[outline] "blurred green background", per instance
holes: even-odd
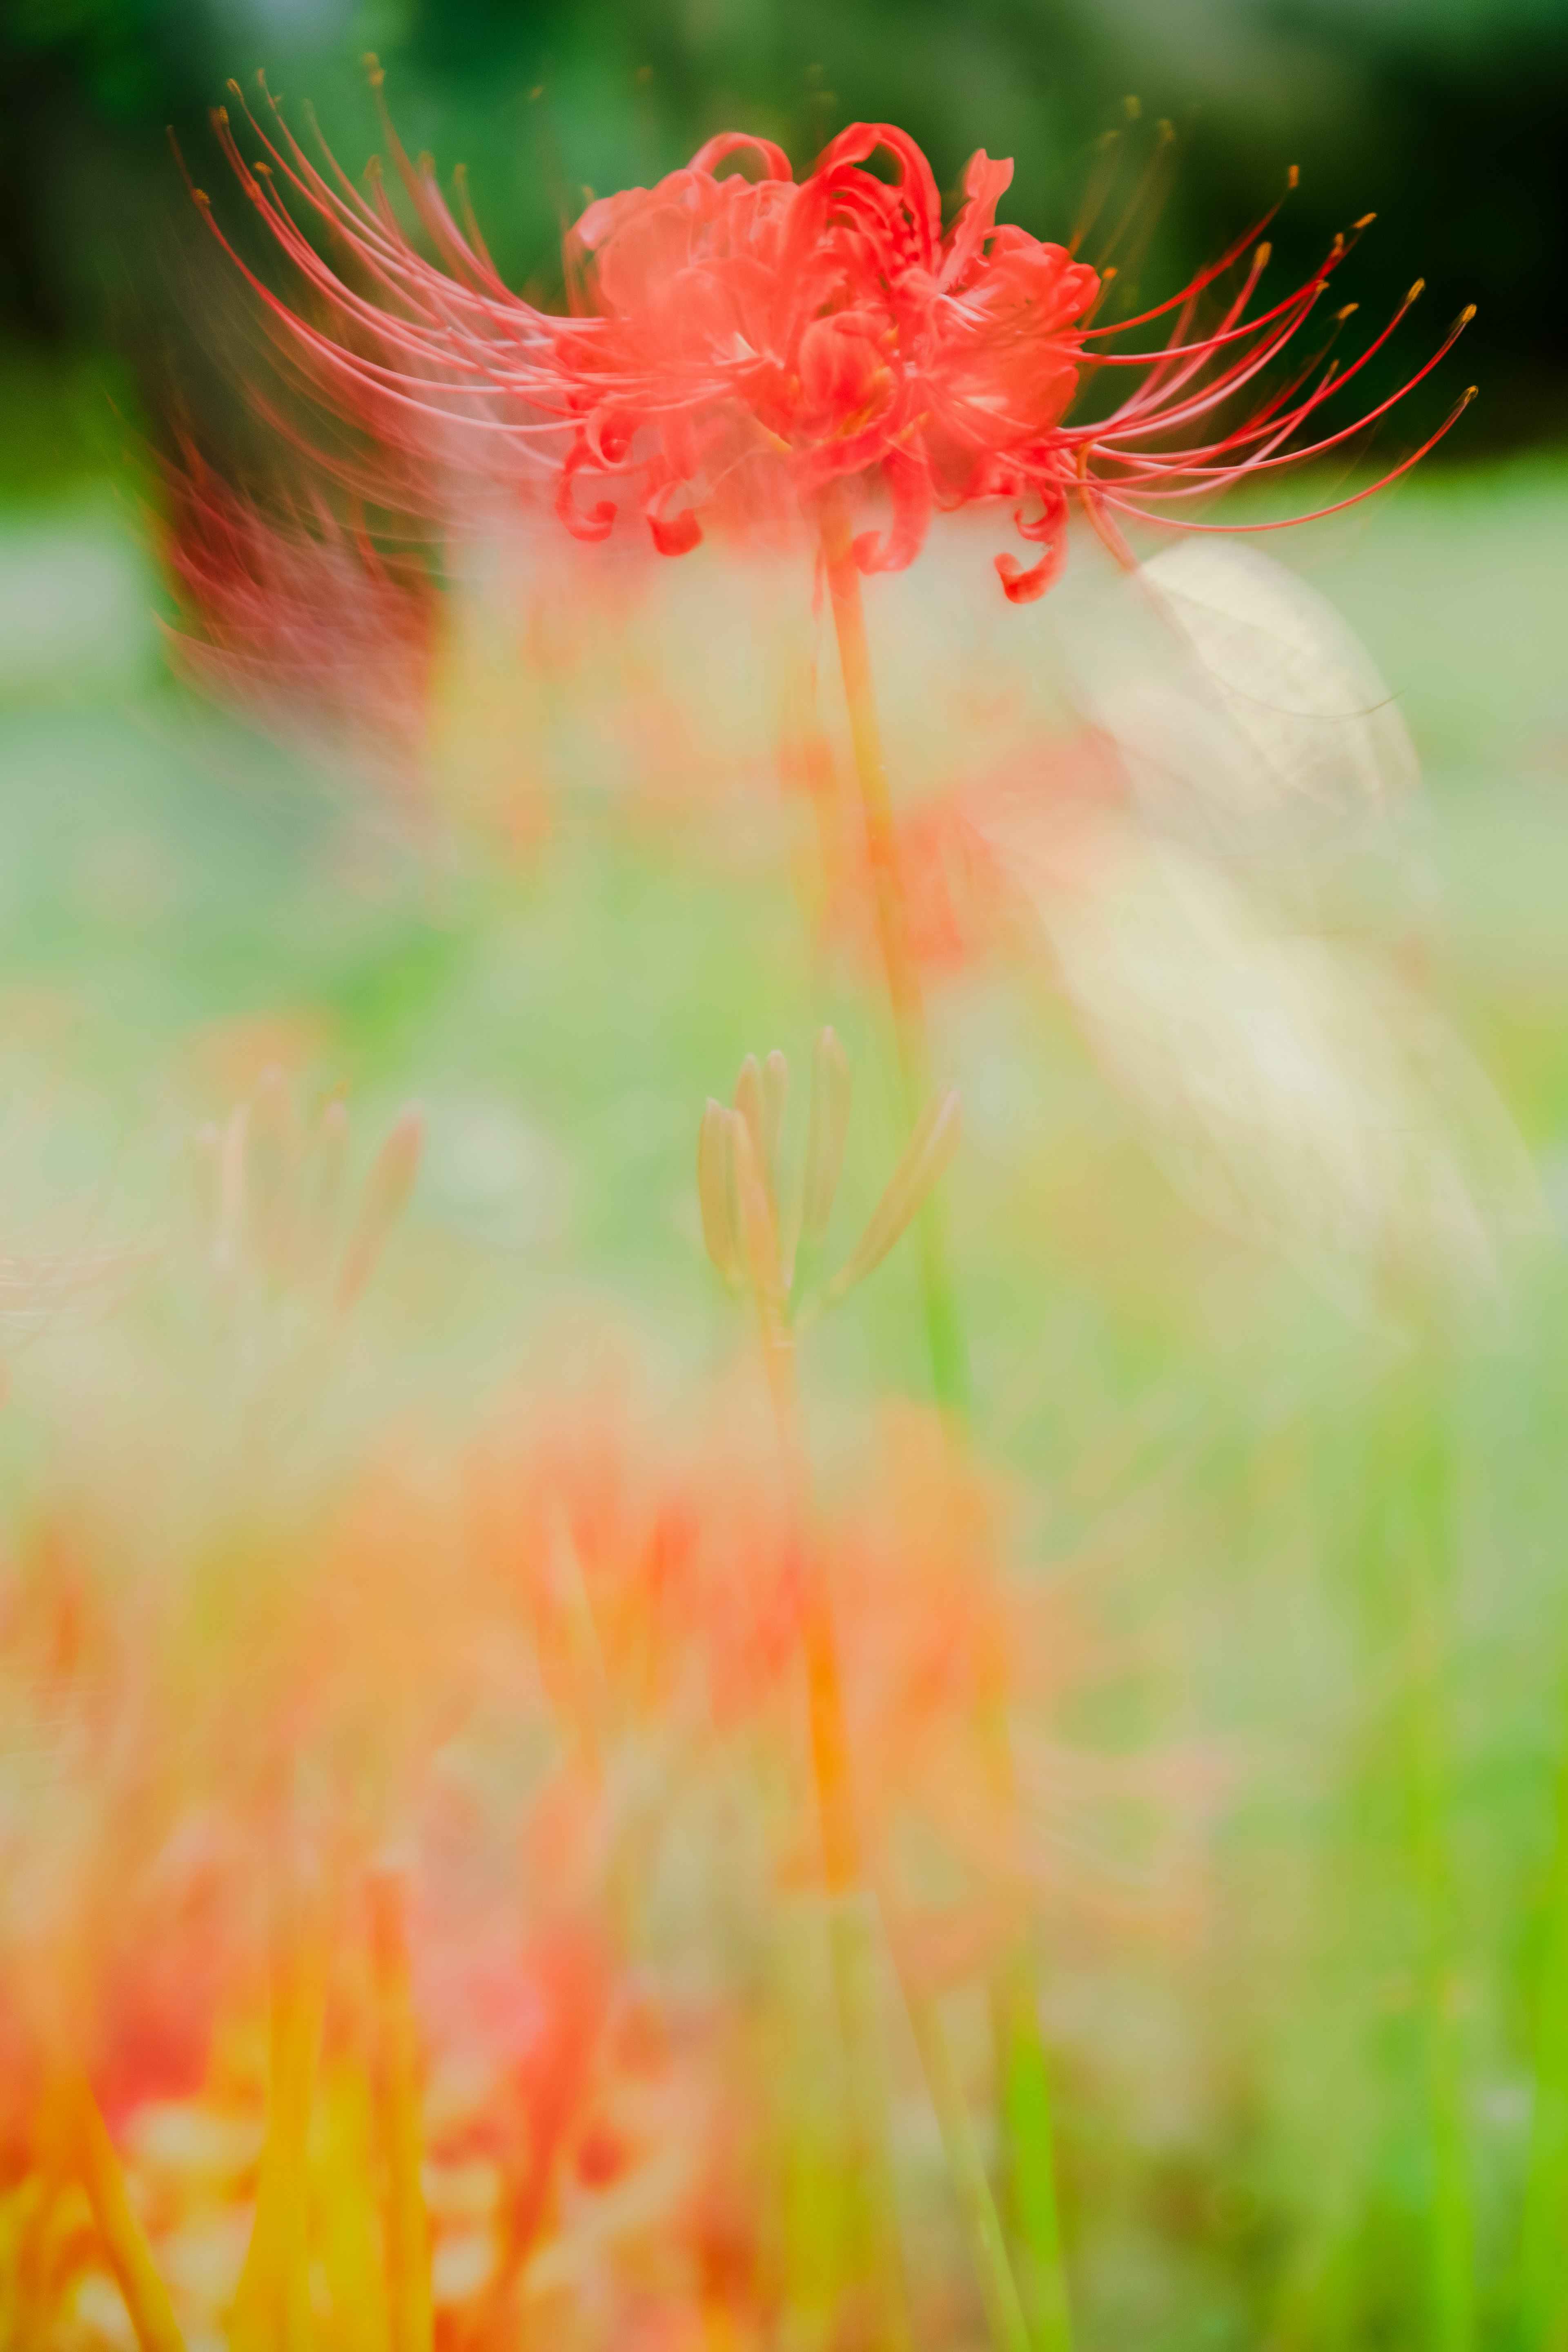
[[[1287,548],[1363,633],[1413,728],[1428,790],[1380,836],[1380,939],[1423,960],[1432,994],[1495,1078],[1536,1158],[1555,1213],[1568,1196],[1568,496],[1563,155],[1568,13],[1554,0],[1022,0],[503,5],[503,0],[11,0],[0,23],[0,1034],[6,1097],[5,1238],[167,1215],[179,1135],[276,1058],[351,1080],[368,1122],[408,1091],[426,1098],[432,1142],[412,1243],[424,1347],[441,1378],[482,1382],[529,1349],[554,1296],[591,1279],[642,1312],[671,1360],[701,1367],[732,1342],[697,1244],[690,1172],[694,1110],[748,1047],[804,1049],[821,1008],[786,884],[751,874],[720,891],[674,847],[565,828],[517,867],[458,853],[434,877],[322,778],[171,684],[153,618],[162,593],[136,500],[171,383],[205,366],[197,332],[220,288],[163,138],[173,122],[200,179],[218,189],[205,108],[260,62],[295,107],[310,97],[351,165],[376,142],[358,53],[378,49],[407,144],[470,164],[477,210],[506,269],[549,274],[560,193],[652,176],[725,122],[774,131],[801,160],[845,120],[894,118],[926,142],[947,185],[974,145],[1018,157],[1016,217],[1060,234],[1107,124],[1174,122],[1180,160],[1147,268],[1195,267],[1302,168],[1285,237],[1302,265],[1352,216],[1381,213],[1347,289],[1374,310],[1425,271],[1438,327],[1468,299],[1482,306],[1464,358],[1378,446],[1397,456],[1472,374],[1485,394],[1432,467],[1354,523]],[[1427,2347],[1550,2352],[1568,2320],[1568,1288],[1553,1247],[1523,1272],[1507,1330],[1413,1363],[1348,1323],[1266,1254],[1208,1231],[1167,1190],[1058,1009],[1019,992],[951,1015],[983,1140],[954,1178],[954,1215],[989,1444],[1046,1496],[1027,1535],[1042,1570],[1090,1562],[1100,1601],[1152,1665],[1141,1731],[1226,1759],[1234,1790],[1203,1926],[1184,1941],[1104,1939],[1052,1955],[1067,2220],[1086,2352]],[[828,1347],[828,1378],[850,1389],[909,1321],[906,1272],[893,1266]],[[872,1082],[849,1186],[871,1198],[891,1129]],[[854,1003],[832,1008],[868,1068],[876,1021]]]

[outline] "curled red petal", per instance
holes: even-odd
[[[618,509],[615,502],[602,499],[586,511],[577,506],[572,490],[575,475],[592,463],[590,453],[580,442],[564,459],[554,501],[554,512],[574,538],[586,543],[595,543],[608,539]]]
[[[922,150],[909,134],[888,123],[856,123],[838,134],[823,153],[812,180],[828,184],[842,168],[861,165],[880,148],[894,157],[900,170],[899,190],[915,223],[922,249],[921,258],[929,267],[938,255],[941,235],[941,200],[934,175]],[[873,175],[860,175],[877,187]]]
[[[766,167],[764,176],[773,180],[788,182],[793,180],[793,170],[788,157],[775,142],[760,136],[733,131],[718,133],[699,149],[690,160],[689,170],[714,174],[719,164],[738,152],[752,152],[760,157]]]
[[[998,553],[993,561],[1007,600],[1016,605],[1035,601],[1044,594],[1060,574],[1066,562],[1067,541],[1064,532],[1032,568],[1024,569],[1012,552]]]
[[[1057,544],[1066,526],[1068,511],[1066,494],[1058,483],[1040,485],[1042,509],[1038,516],[1030,519],[1021,507],[1014,515],[1015,525],[1023,538],[1052,548]]]
[[[624,464],[636,431],[636,419],[615,408],[597,409],[586,418],[582,429],[585,456],[580,462],[589,463],[597,470],[618,468]]]
[[[688,509],[667,520],[650,510],[647,517],[655,547],[660,554],[677,556],[691,551],[700,541],[703,534],[695,510]]]
[[[904,570],[921,551],[929,526],[933,501],[930,467],[924,459],[899,450],[889,455],[883,469],[894,503],[893,521],[889,531],[862,533],[852,543],[856,564],[863,574]]]
[[[995,205],[1015,177],[1012,159],[991,159],[983,148],[973,154],[965,170],[965,204],[949,235],[939,282],[943,290],[959,285],[982,254],[987,238],[995,232]]]

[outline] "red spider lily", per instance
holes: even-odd
[[[802,184],[773,142],[723,132],[657,185],[592,202],[565,238],[570,316],[545,313],[504,286],[470,217],[458,226],[425,158],[416,169],[386,125],[393,158],[439,264],[426,260],[398,223],[377,175],[362,196],[329,155],[318,170],[273,110],[275,137],[247,116],[267,153],[252,169],[220,110],[218,134],[247,194],[305,283],[308,318],[246,271],[317,393],[405,454],[539,478],[575,537],[607,538],[619,504],[592,490],[621,488],[634,499],[663,553],[695,546],[707,519],[748,526],[808,510],[837,484],[887,495],[893,520],[855,541],[861,570],[900,569],[920,551],[931,509],[1005,499],[1041,556],[1026,572],[1010,553],[995,565],[1014,602],[1038,596],[1061,567],[1068,499],[1076,495],[1121,555],[1120,517],[1173,520],[1191,499],[1340,446],[1384,414],[1402,392],[1342,428],[1303,439],[1323,405],[1380,351],[1410,304],[1347,366],[1316,353],[1282,385],[1264,382],[1317,309],[1349,247],[1342,237],[1300,286],[1262,311],[1251,308],[1270,249],[1259,244],[1218,324],[1197,325],[1202,298],[1238,264],[1268,219],[1176,296],[1125,322],[1089,324],[1104,281],[1063,247],[994,221],[1013,165],[978,152],[965,169],[963,203],[945,233],[931,165],[909,136],[889,124],[856,124],[835,139]],[[1139,388],[1100,422],[1064,422],[1085,366],[1142,370]],[[296,209],[328,227],[343,258],[334,268],[310,244]],[[1167,317],[1174,323],[1158,348],[1123,350],[1117,339]],[[761,169],[755,182],[721,169],[742,154]],[[890,184],[866,168],[881,152],[897,165]],[[1468,314],[1403,389],[1425,379]]]
[[[167,556],[189,626],[169,633],[177,665],[194,682],[243,706],[264,729],[289,740],[347,754],[354,767],[377,780],[406,787],[420,751],[435,637],[436,601],[427,579],[417,568],[384,559],[363,530],[347,530],[327,511],[274,520],[228,489],[195,459],[185,473],[170,473]]]

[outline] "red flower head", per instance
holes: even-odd
[[[1119,551],[1118,514],[1142,515],[1345,441],[1392,403],[1304,449],[1299,431],[1380,348],[1406,310],[1346,368],[1317,356],[1287,385],[1247,400],[1313,311],[1349,247],[1342,237],[1306,282],[1272,307],[1247,316],[1269,252],[1258,245],[1240,289],[1216,322],[1196,331],[1202,297],[1242,260],[1263,224],[1168,303],[1116,325],[1088,324],[1102,280],[1065,249],[994,218],[1013,167],[977,152],[965,170],[963,204],[944,233],[933,173],[916,143],[892,125],[856,124],[835,139],[802,184],[772,142],[725,132],[658,184],[592,202],[565,239],[570,316],[542,312],[503,285],[473,225],[459,229],[425,159],[416,171],[386,125],[393,156],[440,265],[426,260],[400,226],[374,173],[368,199],[331,162],[320,172],[281,124],[253,172],[221,112],[218,133],[248,195],[315,295],[310,321],[252,278],[318,394],[405,452],[489,474],[521,466],[548,485],[565,526],[581,540],[607,538],[624,504],[636,504],[666,554],[695,546],[708,520],[748,526],[881,489],[892,502],[891,526],[856,540],[861,570],[901,568],[920,549],[932,508],[1005,499],[1042,556],[1027,572],[1009,554],[995,560],[1010,599],[1037,596],[1060,567],[1068,497],[1077,496]],[[1098,423],[1064,422],[1086,365],[1142,371],[1138,390]],[[349,257],[342,276],[321,259],[281,196],[283,189],[330,226]],[[1119,351],[1113,339],[1168,315],[1175,327],[1158,350]],[[866,167],[880,152],[898,167],[890,183]],[[761,170],[755,181],[721,168],[742,156]]]
[[[1073,330],[1100,292],[1097,272],[993,217],[1013,167],[977,152],[965,172],[965,202],[944,236],[935,181],[920,148],[890,125],[857,125],[834,141],[807,181],[796,186],[784,154],[770,143],[724,134],[651,191],[635,190],[593,204],[568,237],[568,274],[589,314],[561,347],[587,409],[566,461],[566,477],[584,467],[638,475],[656,541],[671,552],[698,538],[700,509],[782,487],[805,502],[834,482],[880,476],[894,498],[893,529],[858,543],[863,570],[899,568],[918,551],[931,506],[1041,488],[1037,459],[1076,390],[1080,343]],[[758,154],[767,175],[754,183],[717,173],[735,152]],[[584,515],[563,503],[572,526],[596,536],[608,530],[612,509]],[[891,185],[864,168],[879,149],[895,158],[900,176]]]

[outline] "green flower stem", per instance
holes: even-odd
[[[994,2042],[1000,2078],[1001,2129],[1005,2168],[1003,2206],[1021,2297],[1036,2352],[1069,2352],[1071,2334],[1055,2175],[1051,2092],[1047,2059],[1036,2007],[1036,1970],[1027,1950],[1015,1946],[993,1969],[991,1988]]]
[[[936,2000],[925,1994],[910,2000],[911,2019],[942,2133],[944,2149],[995,2352],[1032,2352],[1032,2338],[1015,2277],[1004,2231]]]
[[[874,1903],[865,1891],[852,1888],[830,1896],[830,1929],[834,1979],[843,2038],[850,2135],[851,2206],[870,2273],[879,2352],[909,2352],[912,2342],[906,2277],[889,2145],[884,2015],[879,1985],[879,1944]]]
[[[894,823],[866,633],[858,572],[854,561],[848,516],[839,502],[830,502],[824,516],[823,546],[860,795],[877,928],[892,1018],[907,1124],[913,1128],[931,1089],[931,1054],[920,975],[910,943],[907,908],[898,869]],[[920,1213],[917,1234],[934,1391],[943,1414],[962,1422],[968,1410],[967,1368],[952,1280],[940,1194],[931,1196]]]
[[[1537,1979],[1531,2140],[1524,2191],[1514,2301],[1516,2352],[1543,2352],[1568,2336],[1568,2273],[1561,2256],[1568,2214],[1568,1761],[1566,1758],[1559,1771],[1555,1844],[1542,1926]]]
[[[781,1470],[800,1570],[801,1627],[836,1993],[845,2066],[855,2267],[864,2264],[875,2329],[872,2352],[909,2352],[911,2335],[888,2123],[882,2014],[878,1990],[874,1919],[866,1893],[831,1593],[812,1521],[810,1469],[795,1378],[794,1344],[757,1255],[752,1257],[760,1334],[780,1451]]]
[[[829,494],[822,511],[822,551],[833,614],[860,799],[879,940],[894,1032],[907,1122],[913,1129],[931,1090],[931,1052],[921,978],[910,940],[907,905],[899,871],[895,828],[849,514],[843,497]],[[1033,1967],[1021,1949],[1003,1960],[993,1987],[1005,2168],[1014,2260],[1025,2286],[1029,2324],[1024,2340],[1037,2352],[1067,2352],[1071,2335],[1057,2205],[1047,2062],[1034,1999]],[[967,1430],[970,1402],[966,1357],[950,1265],[940,1188],[921,1211],[916,1231],[934,1394],[951,1435],[960,1441]],[[978,2263],[994,2260],[993,2237],[978,2222],[973,2181],[954,2174]],[[1005,1721],[999,1716],[987,1733],[1011,1803],[1011,1773]],[[1009,2269],[1006,2298],[994,2284],[985,2293],[994,2325],[1022,2305]],[[972,2142],[949,2141],[950,2162],[958,2155]],[[997,2237],[1005,2266],[1007,2245]],[[986,2210],[996,2219],[986,2187]]]
[[[1424,2296],[1433,2352],[1473,2352],[1477,2326],[1474,2273],[1475,2230],[1465,2115],[1463,2028],[1457,2000],[1457,1909],[1448,1829],[1451,1777],[1446,1682],[1453,1533],[1450,1435],[1443,1405],[1441,1349],[1431,1334],[1422,1334],[1409,1361],[1394,1370],[1378,1411],[1372,1536],[1377,1555],[1368,1566],[1385,1580],[1415,1670],[1400,1727],[1398,1771],[1422,1929],[1415,1975],[1420,1988],[1421,2068],[1427,2154],[1422,2259]]]

